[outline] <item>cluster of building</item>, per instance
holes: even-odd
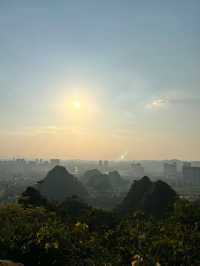
[[[200,185],[200,167],[194,166],[193,167],[191,163],[185,163],[183,166],[183,172],[182,170],[183,179],[186,184],[199,185]]]
[[[98,167],[99,165],[99,169],[106,171],[109,169],[109,161],[107,160],[99,160]]]
[[[4,166],[2,165],[9,166],[7,165],[14,166],[32,166],[39,166],[50,165],[48,166],[54,165],[58,165],[60,164],[60,160],[58,159],[42,160],[44,159],[27,160],[23,158],[17,158],[19,159],[5,160],[0,160],[0,166]]]
[[[200,166],[195,166],[190,162],[183,162],[181,172],[178,171],[176,162],[167,162],[165,163],[164,164],[164,176],[166,179],[175,180],[177,179],[187,185],[200,185]]]
[[[123,160],[121,161],[116,161],[100,160],[96,162],[94,161],[80,161],[82,160],[62,161],[61,163],[60,159],[54,158],[47,160],[40,159],[30,160],[26,160],[22,158],[21,159],[5,160],[0,160],[0,167],[1,173],[4,173],[6,169],[12,173],[24,172],[32,170],[38,171],[45,172],[56,166],[61,164],[74,174],[81,175],[85,171],[95,168],[99,169],[102,173],[106,173],[112,171],[117,170],[120,174],[122,176],[135,179],[143,177],[145,174],[154,177],[154,174],[149,172],[148,165],[144,163]],[[165,161],[164,163],[160,162],[163,166],[163,173],[161,173],[162,169],[159,170],[160,173],[159,176],[164,178],[165,180],[174,181],[187,185],[200,185],[200,164],[193,162],[183,162],[175,160],[170,161]]]
[[[36,172],[34,173],[40,172],[42,173],[48,171],[55,166],[60,164],[60,160],[58,159],[44,160],[42,159],[28,160],[21,158],[17,158],[19,159],[5,160],[0,160],[0,177],[5,176],[5,178],[8,178],[12,176],[19,176],[20,174],[29,176],[32,172]]]
[[[117,170],[120,174],[121,176],[135,178],[140,178],[144,176],[144,167],[139,163],[127,161],[114,161],[100,160],[98,163],[98,169],[103,172],[107,172]]]

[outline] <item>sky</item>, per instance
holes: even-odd
[[[93,160],[100,159],[117,160],[121,158],[130,160],[153,159],[161,160],[166,159],[200,160],[200,26],[200,0],[194,0],[100,0],[56,0],[22,0],[14,1],[0,0],[0,158],[20,157],[35,158],[89,159]]]

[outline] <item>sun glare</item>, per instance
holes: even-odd
[[[81,108],[81,104],[79,100],[75,100],[73,103],[73,107],[75,110],[79,110]]]

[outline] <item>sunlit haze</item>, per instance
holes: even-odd
[[[73,105],[74,109],[79,110],[81,108],[81,104],[79,100],[77,100],[73,102]]]
[[[60,0],[56,1],[11,1],[1,0],[0,6],[0,158],[24,157],[29,158],[51,158],[95,160],[100,159],[118,160],[165,159],[200,160],[200,40],[200,0],[142,1],[97,1],[93,0],[65,1]]]

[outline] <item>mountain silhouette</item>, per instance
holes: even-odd
[[[102,173],[98,170],[97,169],[93,169],[86,172],[83,177],[84,182],[88,188],[92,189],[101,193],[108,192],[112,191],[113,189],[109,178],[108,175]]]
[[[134,211],[142,211],[148,215],[157,216],[157,217],[162,216],[172,208],[177,196],[176,192],[165,182],[161,181],[152,182],[149,178],[145,176],[141,179],[134,182],[131,187],[127,195],[117,209],[120,213],[127,214]]]
[[[92,169],[87,171],[86,171],[83,176],[82,179],[84,183],[88,183],[89,182],[91,178],[96,177],[101,177],[102,175],[102,173],[97,169]]]
[[[48,200],[57,201],[61,202],[65,200],[65,198],[70,197],[74,195],[84,198],[88,196],[88,193],[86,189],[80,181],[66,170],[63,166],[57,166],[52,169],[52,170],[48,172],[47,176],[41,181],[37,183],[36,189],[38,189],[42,196],[46,197]]]
[[[112,171],[108,173],[108,177],[112,186],[115,191],[126,191],[127,193],[129,186],[129,184],[130,182],[121,177],[118,171]]]
[[[101,173],[98,169],[91,169],[93,170],[88,170],[84,175],[82,179],[86,186],[90,189],[92,189],[100,193],[107,192],[117,193],[126,191],[127,193],[129,186],[129,181],[123,179],[117,171],[113,171],[106,174]]]

